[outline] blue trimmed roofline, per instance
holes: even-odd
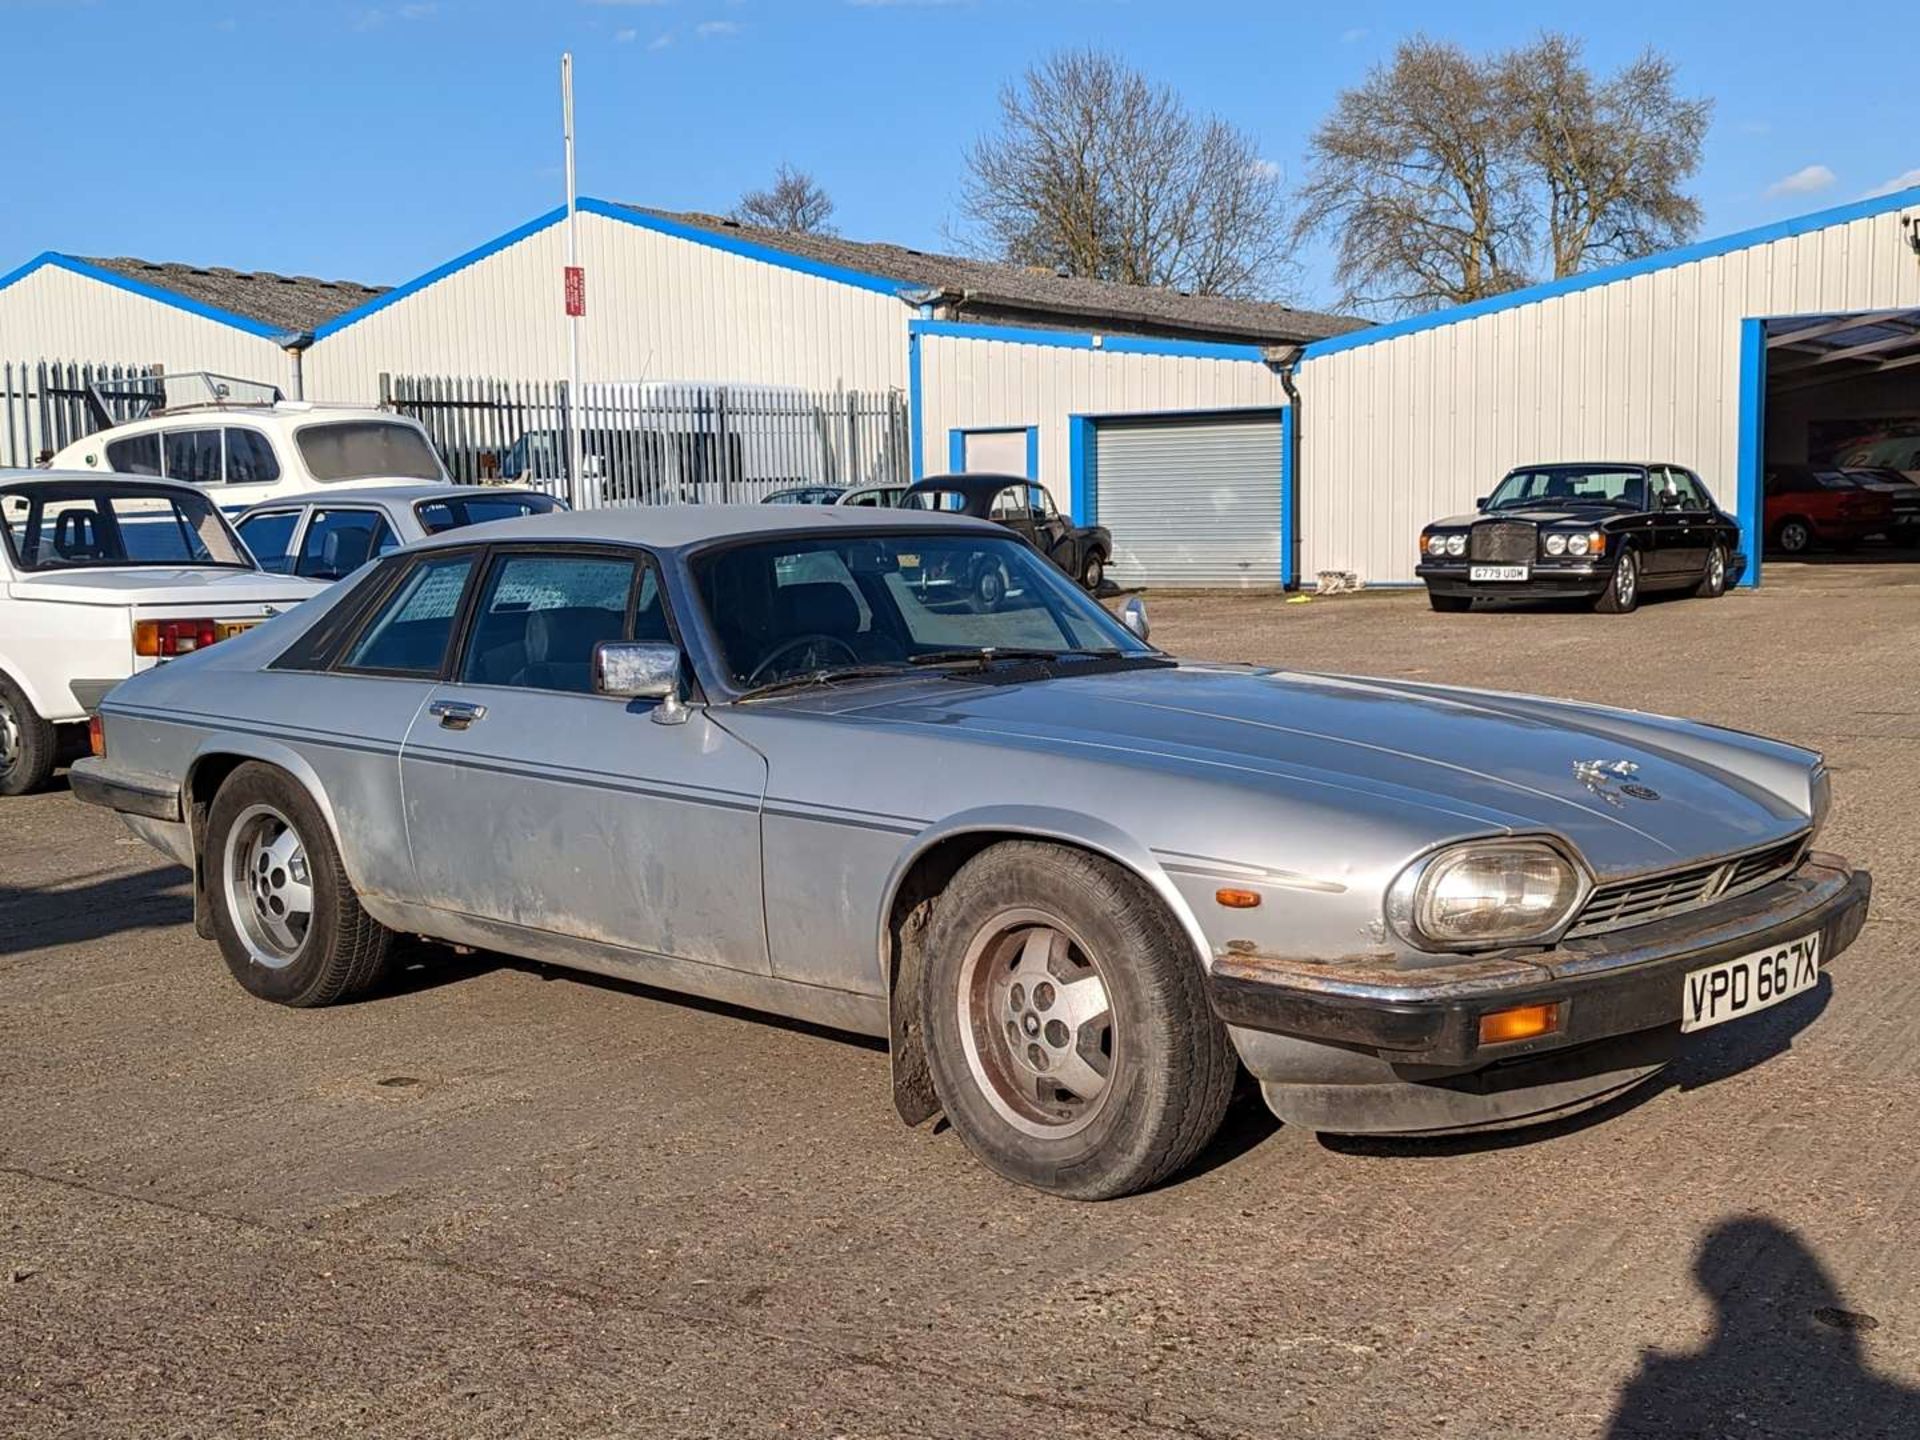
[[[575,204],[579,213],[593,215],[771,265],[892,297],[911,287],[908,282],[843,268],[720,232],[655,215],[622,204],[581,196]],[[316,341],[341,330],[565,219],[564,205],[547,212],[315,328]]]
[[[1889,213],[1920,203],[1920,185],[1890,194],[1866,199],[1658,253],[1597,270],[1536,285],[1442,310],[1308,343],[1302,354],[1303,361],[1461,322],[1569,294],[1608,285],[1654,271],[1676,267],[1827,228]]]
[[[565,207],[557,207],[404,283],[315,327],[313,334],[316,342],[361,320],[564,219]]]
[[[298,333],[204,303],[174,291],[152,285],[60,252],[46,251],[0,278],[0,291],[45,268],[55,268],[105,284],[280,344],[291,342]]]
[[[924,319],[909,321],[910,335],[980,340],[1126,354],[1262,362],[1265,354],[1260,345],[1193,341]]]

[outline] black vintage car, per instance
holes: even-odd
[[[897,502],[898,506],[963,514],[998,521],[1019,534],[1092,593],[1099,592],[1112,551],[1111,533],[1102,526],[1079,526],[1058,510],[1045,486],[1019,476],[980,473],[964,473],[930,477],[909,486]]]
[[[1476,598],[1523,599],[1586,598],[1602,613],[1630,613],[1645,592],[1683,589],[1710,599],[1738,580],[1745,566],[1737,522],[1720,509],[1695,473],[1675,464],[1602,463],[1533,464],[1510,472],[1491,495],[1479,501],[1479,514],[1437,520],[1422,530],[1417,574],[1425,581],[1435,611],[1466,611]]]

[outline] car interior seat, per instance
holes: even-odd
[[[53,546],[55,554],[66,560],[93,560],[106,558],[105,548],[101,540],[97,517],[92,511],[68,510],[61,513],[56,523]]]

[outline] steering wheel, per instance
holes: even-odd
[[[846,641],[830,634],[820,633],[811,633],[797,636],[779,645],[758,664],[747,679],[748,687],[758,685],[777,662],[792,652],[801,650],[810,645],[823,644],[834,647],[843,652],[848,663],[859,664],[859,656]]]

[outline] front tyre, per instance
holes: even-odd
[[[305,790],[282,771],[258,762],[238,767],[218,791],[210,811],[204,860],[215,937],[234,977],[255,997],[295,1007],[315,1007],[349,999],[373,987],[383,977],[392,936],[362,909],[344,871],[324,818]]]
[[[1636,552],[1629,548],[1622,550],[1607,588],[1595,599],[1594,608],[1597,612],[1607,614],[1630,614],[1637,606],[1639,598],[1639,565]]]
[[[58,754],[58,737],[55,727],[38,713],[17,684],[4,675],[0,675],[0,796],[18,796],[41,789],[51,777]]]
[[[1095,550],[1089,553],[1083,563],[1080,579],[1083,587],[1091,594],[1098,594],[1104,582],[1104,570],[1105,558],[1099,551]]]
[[[961,869],[937,904],[919,995],[934,1088],[953,1127],[974,1154],[1006,1178],[1071,1199],[1115,1198],[1149,1187],[1186,1166],[1215,1135],[1229,1103],[1237,1062],[1225,1029],[1207,1005],[1201,969],[1186,935],[1147,887],[1112,862],[1056,844],[1011,840],[983,851]]]

